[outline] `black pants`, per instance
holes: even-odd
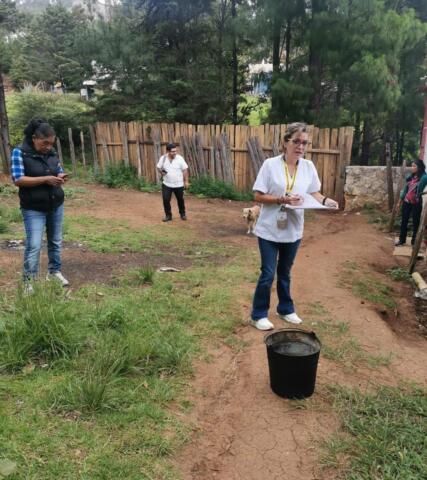
[[[171,200],[172,194],[173,192],[177,200],[178,205],[179,213],[181,217],[185,215],[184,191],[184,187],[172,188],[162,184],[162,194],[164,210],[167,217],[172,217],[171,204]]]
[[[412,204],[407,202],[403,202],[402,207],[402,220],[400,232],[399,242],[406,243],[407,232],[409,219],[412,213],[413,229],[413,234],[411,242],[413,246],[414,245],[417,233],[419,227],[422,210],[422,203],[421,201],[416,204]]]

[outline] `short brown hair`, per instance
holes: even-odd
[[[302,122],[295,122],[288,125],[283,137],[283,141],[287,142],[291,139],[294,134],[298,132],[303,133],[308,133],[308,129],[307,124],[306,124]]]

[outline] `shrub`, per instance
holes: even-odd
[[[197,178],[192,178],[189,191],[190,193],[206,197],[227,199],[244,201],[245,200],[252,200],[253,197],[251,193],[244,193],[237,191],[234,185],[213,178],[209,176],[204,176]]]
[[[54,128],[58,136],[64,140],[68,138],[68,128],[80,129],[92,122],[91,113],[91,107],[86,103],[80,100],[79,96],[75,94],[60,95],[51,93],[41,92],[29,92],[25,93],[13,93],[7,96],[7,105],[9,120],[11,144],[15,146],[21,142],[23,137],[23,130],[28,122],[35,117],[41,117],[46,119]]]
[[[111,188],[132,188],[147,192],[159,191],[160,187],[154,184],[149,184],[142,178],[138,178],[136,168],[132,166],[126,166],[122,164],[120,165],[114,165],[107,167],[104,173],[97,176],[96,180],[100,183],[104,184]]]

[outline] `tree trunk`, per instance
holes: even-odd
[[[365,165],[365,166],[369,165],[370,154],[371,140],[371,129],[368,121],[366,119],[364,122],[363,134],[362,145],[361,150],[360,165]]]
[[[275,18],[273,22],[272,57],[273,69],[272,82],[272,86],[276,82],[279,76],[280,72],[280,61],[281,39],[281,30],[282,24],[280,18]],[[277,111],[277,101],[276,96],[272,90],[271,97],[271,107],[272,117],[275,118]]]
[[[290,55],[291,47],[292,31],[291,29],[292,25],[292,21],[293,20],[289,19],[287,21],[285,37],[285,70],[288,74],[290,67]]]
[[[359,164],[359,159],[360,161],[359,155],[360,151],[361,133],[361,126],[360,113],[356,113],[355,123],[354,138],[352,148],[352,164]]]
[[[403,159],[403,153],[405,142],[405,130],[402,130],[398,138],[398,146],[396,154],[397,158],[397,163],[400,164],[402,163]]]
[[[236,6],[237,0],[232,0],[231,7],[231,14],[233,21],[233,39],[232,62],[232,116],[233,124],[238,124],[237,112],[239,92],[238,91],[238,57],[237,46],[236,29],[235,22],[237,17],[237,13]]]
[[[321,98],[322,63],[321,54],[317,45],[316,39],[314,34],[315,30],[315,24],[316,16],[321,10],[321,4],[320,0],[312,0],[312,10],[311,35],[309,49],[309,74],[311,79],[312,91],[312,96],[311,94],[309,109],[313,115],[317,116],[320,112]]]
[[[0,137],[1,149],[0,147],[2,166],[3,172],[7,174],[10,173],[10,141],[8,124],[8,120],[6,108],[5,94],[3,80],[3,76],[0,70]]]

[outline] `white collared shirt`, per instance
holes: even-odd
[[[171,162],[167,154],[164,154],[159,160],[157,166],[158,169],[163,169],[168,173],[163,176],[163,184],[171,188],[176,188],[183,187],[184,185],[183,171],[189,168],[183,157],[177,154]]]
[[[260,215],[254,231],[255,235],[266,240],[283,243],[289,243],[294,242],[302,238],[304,223],[304,209],[291,210],[287,209],[288,219],[288,223],[286,229],[279,229],[277,226],[277,216],[280,206],[272,204],[262,204]],[[258,191],[262,193],[280,197],[284,195],[286,191],[286,180],[283,156],[279,155],[265,160],[259,172],[253,187],[253,191]],[[301,158],[299,158],[295,182],[292,190],[292,194],[308,194],[320,191],[321,185],[316,169],[312,161]]]

